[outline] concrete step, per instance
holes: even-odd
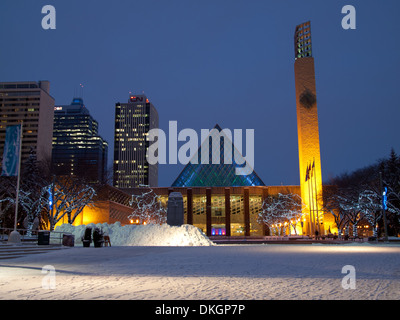
[[[23,244],[19,245],[3,244],[0,247],[0,259],[8,259],[21,257],[32,254],[38,254],[50,252],[56,250],[67,249],[71,247],[66,247],[58,245],[29,245]]]
[[[46,253],[46,251],[36,251],[34,252],[16,252],[0,253],[0,260],[3,259],[17,258],[25,256],[31,254],[35,254]]]

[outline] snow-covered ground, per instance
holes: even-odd
[[[400,299],[400,245],[384,245],[363,243],[355,245],[227,245],[179,247],[167,246],[117,246],[98,248],[89,248],[79,247],[7,260],[0,260],[0,299],[183,299],[362,299]],[[341,284],[343,279],[342,268],[346,265],[354,266],[355,270],[356,289],[344,289]],[[45,265],[54,266],[55,278],[49,273],[42,273],[42,269]],[[53,290],[51,286],[51,279],[55,280]]]

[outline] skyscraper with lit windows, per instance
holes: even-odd
[[[54,119],[53,142],[52,159],[54,171],[58,175],[76,175],[80,177],[85,178],[92,183],[104,182],[107,168],[108,143],[98,134],[98,122],[90,115],[81,98],[74,98],[70,105],[54,106]]]
[[[155,188],[158,184],[158,164],[150,165],[146,159],[146,153],[150,143],[146,139],[149,130],[158,128],[158,114],[156,109],[146,96],[142,95],[130,95],[128,103],[116,103],[115,108],[114,156],[113,173],[113,185],[118,188],[125,189],[131,189],[143,185],[147,185]]]
[[[22,122],[23,126],[22,148],[21,152],[22,164],[33,152],[39,162],[48,162],[51,160],[53,127],[53,119],[54,99],[50,94],[50,81],[18,81],[16,82],[0,82],[0,155],[3,155],[6,127],[18,124]]]

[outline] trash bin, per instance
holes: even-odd
[[[72,234],[63,234],[63,238],[62,243],[63,246],[73,247],[74,245],[74,235]]]
[[[171,192],[169,195],[168,201],[167,216],[167,224],[173,226],[180,226],[184,224],[184,217],[183,198],[181,193],[179,192]]]
[[[48,231],[39,231],[38,234],[38,245],[49,245],[50,243],[50,232]]]

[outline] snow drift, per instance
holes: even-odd
[[[90,227],[93,229],[96,227],[100,228],[105,234],[110,236],[111,245],[116,246],[210,246],[214,244],[200,229],[192,225],[183,225],[179,227],[173,226],[169,226],[168,224],[158,225],[127,225],[123,226],[118,222],[112,224],[104,223],[73,226],[69,224],[64,224],[56,228],[55,231],[60,232],[68,232],[73,234],[75,238],[75,244],[82,244],[81,238],[84,234],[86,227]]]

